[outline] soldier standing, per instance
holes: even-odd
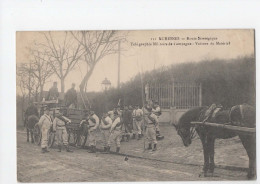
[[[139,107],[139,105],[136,105],[134,110],[133,111],[132,115],[133,119],[133,127],[134,131],[133,135],[133,139],[135,139],[135,135],[139,136],[137,138],[138,141],[141,137],[142,131],[141,127],[142,125],[142,120],[143,112]]]
[[[108,144],[108,148],[107,150],[109,153],[110,149],[110,148],[113,142],[117,143],[116,144],[116,152],[119,153],[120,149],[120,144],[122,132],[122,124],[123,124],[121,120],[121,118],[117,110],[116,112],[115,110],[114,115],[115,119],[114,120],[111,127],[110,132],[111,133],[109,137]]]
[[[158,122],[156,126],[156,138],[159,140],[164,138],[165,137],[160,134],[159,121],[159,119],[158,121],[160,114],[161,116],[161,109],[158,102],[156,101],[155,100],[152,111],[156,116],[157,122]]]
[[[65,95],[65,104],[67,107],[76,108],[77,106],[77,93],[75,89],[75,83],[72,83],[72,85],[71,89],[68,90]]]
[[[109,116],[108,113],[104,113],[102,119],[101,118],[100,129],[103,136],[104,146],[104,152],[107,152],[108,150],[108,140],[110,135],[110,131],[112,124],[112,120]]]
[[[90,148],[89,152],[91,153],[95,153],[96,151],[96,129],[98,128],[99,124],[99,120],[98,116],[94,113],[95,112],[91,110],[90,113],[88,120],[89,128],[88,139]]]
[[[38,123],[41,128],[41,135],[42,133],[41,143],[42,153],[50,152],[47,150],[48,140],[48,131],[49,131],[52,124],[52,120],[50,116],[50,111],[49,107],[46,107],[45,110],[44,114],[41,117],[39,121],[39,123]]]
[[[59,96],[59,94],[57,86],[57,82],[54,82],[52,87],[50,88],[47,96],[47,100],[57,100]]]
[[[59,112],[55,118],[53,122],[53,131],[56,132],[58,143],[58,152],[61,152],[62,144],[66,147],[66,151],[69,152],[73,152],[73,151],[69,149],[68,138],[67,130],[66,129],[66,125],[67,123],[71,123],[71,120],[67,118],[60,112]]]
[[[147,105],[144,108],[145,121],[146,129],[146,135],[148,139],[149,146],[148,149],[154,151],[156,151],[157,147],[156,132],[156,124],[158,124],[158,121],[156,116],[153,112],[152,114],[152,107],[151,107]],[[152,145],[153,143],[153,147],[152,149]]]

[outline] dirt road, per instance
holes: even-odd
[[[68,153],[64,151],[58,153],[56,149],[50,149],[50,153],[42,154],[40,151],[40,147],[25,141],[25,134],[18,132],[17,135],[17,179],[21,182],[68,182],[113,181],[168,181],[191,180],[242,180],[246,179],[246,173],[242,171],[233,171],[224,169],[216,168],[215,173],[216,176],[210,178],[198,177],[198,174],[201,169],[201,166],[182,164],[169,163],[165,162],[135,158],[130,157],[128,161],[124,161],[125,156],[119,155],[97,153],[95,154],[89,153],[85,150],[81,149],[73,148],[74,152],[72,153]]]

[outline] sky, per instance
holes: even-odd
[[[143,30],[141,31],[127,31],[127,42],[121,45],[121,49],[120,62],[121,66],[120,81],[122,83],[127,81],[142,71],[144,72],[159,68],[163,66],[187,62],[196,62],[207,59],[207,60],[218,59],[230,59],[254,54],[254,30],[148,30]],[[88,87],[87,91],[101,91],[101,82],[106,78],[110,80],[112,84],[112,87],[117,87],[118,69],[118,54],[114,54],[103,58],[96,66],[92,75],[88,83]],[[42,32],[23,31],[16,34],[16,60],[17,64],[22,63],[28,63],[31,57],[28,48],[32,47],[34,43],[43,43],[46,41],[43,36]],[[83,77],[87,70],[87,66],[83,59],[79,63],[75,68],[68,76],[65,81],[65,91],[69,89],[72,83],[76,83],[76,90],[79,90],[79,85]],[[47,84],[45,85],[44,90],[48,90],[54,81],[58,81],[58,88],[60,91],[60,84],[59,80],[55,75],[49,79]],[[53,32],[54,41],[58,42],[63,40],[65,33],[60,31]],[[17,89],[17,93],[19,93],[19,89]]]

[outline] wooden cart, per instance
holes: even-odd
[[[251,135],[256,133],[256,128],[252,128],[239,126],[235,126],[231,124],[221,124],[217,123],[203,122],[191,122],[191,124],[198,126],[207,126],[214,127],[222,129],[226,129],[234,131],[238,133],[239,134]]]

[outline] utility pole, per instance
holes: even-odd
[[[119,90],[120,87],[120,45],[121,41],[119,41],[118,44],[118,83],[117,86]]]

